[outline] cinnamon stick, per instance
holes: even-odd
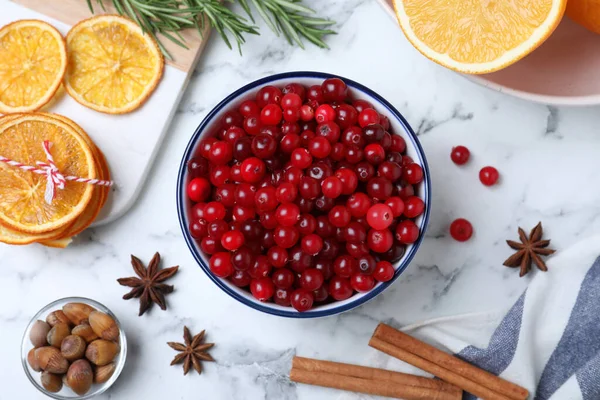
[[[374,333],[373,337],[384,341],[419,357],[465,378],[502,395],[513,400],[524,400],[528,398],[529,392],[524,388],[505,380],[423,342],[391,327],[385,324],[379,324]],[[479,395],[453,382],[448,381],[476,395]],[[443,377],[434,373],[437,376],[445,380]]]
[[[458,398],[454,394],[430,388],[402,385],[394,382],[373,380],[347,376],[323,372],[308,371],[299,369],[293,367],[290,373],[290,379],[295,382],[326,387],[356,392],[408,400],[455,400]]]
[[[321,372],[378,381],[388,381],[398,384],[433,389],[450,394],[450,396],[436,397],[440,399],[445,398],[462,400],[462,390],[455,386],[439,380],[428,378],[381,369],[342,363],[298,357],[294,357],[292,365],[294,369],[315,372]]]

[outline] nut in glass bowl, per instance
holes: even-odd
[[[54,301],[43,308],[32,318],[25,331],[22,341],[22,362],[26,375],[34,386],[41,392],[54,399],[88,399],[104,392],[115,382],[124,367],[127,351],[127,342],[125,334],[116,316],[105,306],[89,298],[71,297]]]

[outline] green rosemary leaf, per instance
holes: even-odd
[[[311,14],[315,14],[315,11],[307,7],[301,5],[295,2],[292,2],[284,0],[273,0],[274,2],[287,9],[295,11],[300,12]]]
[[[268,15],[263,0],[252,0],[253,3],[258,11],[260,15],[267,24],[272,31],[279,36],[279,30]]]

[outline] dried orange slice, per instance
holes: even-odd
[[[141,30],[137,24],[127,18],[111,15],[102,15],[82,21],[70,30],[66,38],[69,57],[67,72],[65,76],[66,91],[77,101],[83,105],[98,111],[113,114],[127,113],[136,109],[145,102],[154,90],[161,78],[164,64],[163,56],[155,41]]]
[[[20,20],[7,25],[0,29],[0,113],[9,113],[33,111],[39,109],[50,101],[60,86],[67,67],[67,54],[64,40],[60,33],[53,27],[45,22],[36,20]]]
[[[40,234],[55,231],[72,223],[84,212],[92,197],[94,187],[85,183],[67,182],[63,190],[57,190],[56,196],[50,205],[45,202],[44,195],[47,177],[0,163],[0,223],[12,229],[23,233]],[[42,145],[43,141],[48,140],[53,144],[51,152],[57,166],[63,175],[71,175],[84,178],[96,178],[98,174],[93,151],[84,138],[69,124],[43,114],[24,114],[12,119],[4,120],[0,125],[0,155],[27,165],[35,166],[37,161],[47,161]]]
[[[516,0],[510,1],[452,0],[448,1],[428,0],[394,0],[395,9],[401,27],[409,41],[425,56],[442,65],[460,72],[477,74],[495,71],[511,65],[531,52],[544,42],[557,27],[565,11],[566,0]]]

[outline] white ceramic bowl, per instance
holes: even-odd
[[[401,114],[388,102],[372,90],[354,81],[333,75],[317,72],[289,72],[270,76],[251,83],[234,92],[215,107],[206,117],[195,131],[182,158],[177,185],[177,206],[183,235],[194,257],[207,276],[229,295],[248,306],[260,311],[280,316],[296,318],[312,318],[337,314],[354,308],[373,298],[385,290],[406,268],[414,256],[424,236],[429,216],[431,195],[430,176],[425,155],[416,135]],[[402,258],[394,264],[396,272],[392,281],[377,284],[375,288],[369,292],[356,294],[348,299],[318,306],[302,314],[291,307],[283,307],[274,303],[266,303],[258,301],[247,290],[239,288],[227,280],[216,277],[210,271],[207,258],[202,252],[199,245],[190,235],[188,213],[191,206],[186,194],[188,178],[187,163],[196,153],[196,148],[202,139],[214,133],[214,123],[220,121],[222,115],[232,108],[236,108],[243,100],[254,99],[260,88],[267,85],[282,87],[290,83],[295,82],[308,86],[320,84],[326,79],[333,77],[341,78],[348,86],[353,99],[363,99],[372,103],[379,112],[389,118],[392,131],[405,139],[407,146],[406,154],[423,168],[424,178],[417,188],[416,195],[423,199],[426,211],[414,221],[419,226],[421,234],[417,242],[408,246]]]

